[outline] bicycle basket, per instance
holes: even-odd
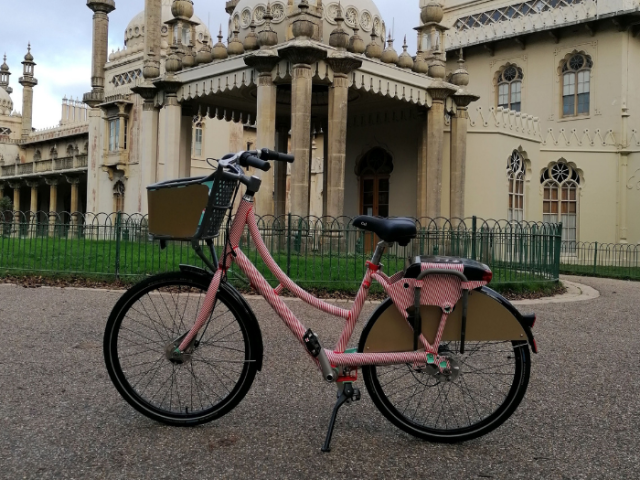
[[[238,179],[220,169],[208,177],[199,177],[167,181],[152,185],[148,187],[149,220],[149,234],[155,238],[175,240],[209,239],[217,237],[227,212],[231,208],[235,192],[238,186]]]

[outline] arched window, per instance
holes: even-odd
[[[519,151],[514,150],[508,161],[507,173],[509,184],[509,193],[508,216],[509,221],[519,222],[524,220],[524,184],[526,171],[523,156]]]
[[[563,116],[566,117],[582,115],[588,115],[590,111],[590,76],[593,63],[590,56],[581,53],[577,53],[564,60],[561,66],[561,71],[563,87],[562,93],[563,111]]]
[[[385,217],[389,217],[389,209],[390,175],[394,169],[392,156],[385,150],[379,147],[375,147],[369,151],[361,158],[356,167],[356,174],[360,179],[360,185],[361,213],[367,215]]]
[[[508,110],[521,111],[521,94],[523,75],[523,70],[515,65],[507,64],[499,73],[497,80],[497,96],[498,98],[497,105]]]
[[[73,144],[69,144],[67,148],[67,157],[71,157],[74,155],[74,151],[75,149]]]
[[[543,171],[541,175],[541,183],[544,187],[543,216],[543,221],[554,223],[563,222],[562,241],[575,243],[577,241],[579,201],[578,191],[581,181],[579,173],[562,159]]]
[[[56,159],[58,158],[58,154],[57,149],[55,146],[51,148],[50,152],[50,156],[52,159]]]
[[[200,117],[198,116],[194,118],[192,141],[192,156],[196,158],[202,157],[203,149],[203,133],[205,121]]]
[[[41,152],[40,150],[36,150],[34,154],[34,161],[38,161],[41,160],[42,156]]]

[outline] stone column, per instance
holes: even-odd
[[[78,214],[79,214],[78,210],[79,206],[78,204],[79,196],[79,189],[80,177],[71,177],[67,176],[66,178],[68,182],[71,186],[71,206],[70,204],[71,222],[73,226],[78,225],[79,221]]]
[[[36,228],[38,205],[38,188],[40,184],[40,180],[28,180],[26,182],[31,191],[30,212],[29,217],[30,229],[29,235],[35,238],[36,234]]]
[[[162,6],[162,0],[145,0],[145,57],[143,71],[144,78],[148,80],[159,77],[160,73],[161,37],[161,32],[162,22],[161,18]]]
[[[38,83],[37,79],[34,76],[34,71],[35,63],[30,51],[30,45],[29,43],[28,52],[24,57],[23,66],[23,77],[20,77],[19,82],[23,87],[22,118],[22,139],[24,140],[28,138],[32,131],[33,103],[33,89]]]
[[[254,55],[245,59],[245,63],[255,68],[259,71],[257,94],[257,148],[264,148],[275,149],[276,125],[277,87],[273,82],[272,73],[273,69],[280,59],[274,52],[262,50]],[[275,215],[274,186],[274,168],[273,170],[262,174],[262,186],[256,197],[256,213],[260,216]]]
[[[13,201],[14,221],[14,235],[19,236],[20,234],[20,224],[21,220],[20,203],[20,192],[21,184],[20,180],[15,182],[9,182],[9,186],[13,189]]]
[[[445,99],[451,94],[455,92],[454,88],[439,82],[435,82],[427,89],[432,99],[432,105],[427,115],[426,136],[426,169],[422,170],[426,172],[426,212],[418,210],[418,217],[439,218],[442,214],[441,200],[443,192],[442,184],[443,166],[443,157],[445,114]]]
[[[170,180],[180,178],[180,143],[182,115],[182,109],[177,99],[177,93],[180,87],[180,83],[170,80],[163,80],[155,82],[155,85],[164,90],[165,96],[164,104],[159,116],[158,167],[159,165],[158,180]]]
[[[193,119],[196,112],[191,112],[189,108],[181,108],[180,139],[179,178],[186,178],[191,176],[191,172],[193,127]]]
[[[49,213],[49,236],[54,238],[55,234],[55,228],[57,217],[57,206],[58,188],[59,178],[45,178],[45,183],[49,186],[50,190]]]
[[[275,162],[274,169],[274,214],[276,218],[285,216],[288,212],[286,203],[287,197],[287,164],[282,162]],[[277,150],[281,153],[288,153],[289,133],[290,127],[282,125],[278,129],[278,141]]]
[[[327,179],[325,192],[326,204],[324,215],[335,218],[343,216],[344,212],[344,193],[346,162],[347,129],[348,111],[349,83],[348,74],[362,65],[362,61],[345,54],[338,57],[328,57],[327,62],[334,70],[334,79],[333,84],[329,90],[329,111],[327,139],[328,152],[324,152],[327,159],[327,167],[324,173]]]
[[[457,93],[453,97],[457,107],[457,113],[451,116],[450,155],[451,163],[450,186],[450,217],[463,219],[465,216],[466,163],[467,143],[468,105],[479,98],[478,96],[462,93]]]
[[[87,0],[87,7],[94,11],[93,22],[92,61],[92,74],[91,79],[92,91],[84,95],[84,102],[93,107],[104,101],[105,73],[105,66],[108,56],[108,33],[109,21],[108,14],[115,10],[115,0]]]
[[[418,156],[417,175],[417,202],[416,217],[419,219],[427,217],[427,167],[428,161],[427,156],[428,144],[427,146],[428,130],[428,119],[427,110],[419,112],[420,122],[420,132]]]
[[[309,213],[309,190],[311,131],[312,64],[326,57],[326,51],[318,48],[309,46],[304,47],[292,46],[279,51],[280,55],[289,60],[292,64],[291,109],[292,153],[295,157],[295,161],[292,166],[291,185],[291,214],[301,217],[307,217]]]

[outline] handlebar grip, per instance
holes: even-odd
[[[257,157],[253,156],[249,156],[241,158],[241,165],[244,167],[253,167],[263,171],[267,172],[271,169],[271,165],[268,162],[264,161]]]
[[[268,160],[280,161],[281,162],[294,163],[295,159],[294,155],[288,155],[264,148],[261,151],[261,157]]]

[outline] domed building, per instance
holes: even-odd
[[[122,184],[124,210],[146,213],[146,186],[157,181],[194,175],[209,169],[204,159],[251,147],[289,148],[298,160],[288,169],[280,165],[266,175],[255,208],[262,215],[339,216],[356,214],[438,216],[448,212],[449,202],[434,199],[447,196],[442,186],[445,114],[456,110],[453,95],[459,88],[445,81],[441,60],[425,55],[420,72],[401,67],[408,62],[397,55],[391,42],[385,50],[388,28],[374,0],[325,1],[321,0],[232,0],[225,2],[226,17],[212,20],[229,28],[213,40],[197,15],[197,4],[189,0],[154,0],[126,28],[124,49],[111,53],[105,65],[94,65],[92,90],[84,100],[101,114],[90,116],[90,144],[100,146],[90,151],[91,165],[88,174],[88,211],[109,211],[116,183]],[[423,52],[428,55],[439,43],[428,40],[446,30],[436,22],[425,23],[420,18],[427,6],[420,0],[413,6]],[[94,58],[105,54],[106,32],[95,28]],[[113,0],[90,0],[89,7],[106,16],[104,4]]]

